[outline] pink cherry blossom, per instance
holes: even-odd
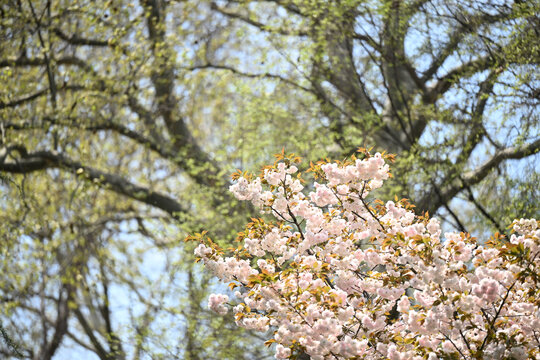
[[[225,294],[211,294],[208,300],[208,307],[222,316],[231,306],[238,326],[267,334],[271,329],[276,359],[288,359],[302,352],[312,359],[349,359],[434,360],[444,358],[477,359],[540,359],[540,279],[537,274],[540,267],[540,222],[534,219],[518,219],[512,225],[513,232],[508,240],[496,236],[488,241],[478,241],[466,233],[442,233],[438,219],[417,216],[407,202],[400,200],[377,203],[368,195],[390,176],[386,156],[364,152],[362,159],[340,162],[319,162],[309,169],[316,179],[305,187],[293,156],[284,158],[263,171],[260,177],[239,177],[230,189],[239,200],[251,201],[258,210],[274,217],[273,221],[254,219],[243,232],[241,247],[228,254],[203,234],[188,237],[201,242],[195,249],[195,255],[220,279],[235,288],[233,301]]]

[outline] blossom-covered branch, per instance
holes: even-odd
[[[536,219],[515,221],[510,239],[498,234],[483,243],[466,233],[446,233],[442,238],[439,220],[415,215],[406,199],[384,202],[371,200],[370,193],[381,186],[389,176],[388,155],[372,154],[364,150],[361,156],[344,162],[320,162],[309,167],[316,180],[307,195],[303,193],[304,181],[297,168],[298,158],[281,154],[274,165],[264,168],[260,176],[237,173],[231,190],[238,199],[252,202],[258,209],[275,217],[274,222],[255,218],[239,236],[240,246],[229,255],[203,233],[187,237],[201,242],[194,252],[208,268],[233,289],[235,301],[225,294],[211,295],[208,306],[220,314],[225,314],[232,306],[238,326],[274,334],[267,344],[275,343],[276,359],[293,358],[305,353],[313,359],[429,359],[533,359],[539,357],[540,295],[538,268],[540,264],[540,225]]]

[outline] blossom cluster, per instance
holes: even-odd
[[[346,162],[320,162],[308,168],[317,181],[306,187],[294,156],[280,156],[273,166],[266,167],[258,177],[237,174],[231,190],[238,199],[249,201],[262,212],[273,215],[274,220],[254,219],[239,236],[239,247],[229,256],[203,233],[189,238],[200,241],[195,253],[211,271],[234,290],[234,303],[225,295],[210,295],[209,307],[222,315],[232,307],[237,324],[248,329],[274,332],[267,344],[275,344],[275,355],[277,359],[294,358],[300,354],[307,354],[313,359],[415,359],[540,359],[540,222],[534,219],[514,221],[512,234],[509,239],[499,234],[482,243],[465,233],[442,233],[437,219],[416,215],[405,199],[384,203],[371,199],[370,192],[380,187],[390,175],[386,155],[365,153]]]

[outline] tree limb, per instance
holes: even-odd
[[[72,45],[81,45],[99,47],[108,47],[113,45],[110,41],[107,41],[92,39],[83,38],[76,35],[69,36],[62,32],[62,30],[58,28],[52,28],[53,32],[61,39],[67,42]]]
[[[48,89],[43,89],[38,91],[34,93],[18,99],[5,103],[0,100],[0,109],[8,108],[17,106],[36,99],[42,96],[47,95],[50,91],[50,87],[46,88]],[[75,91],[84,90],[84,87],[79,85],[66,85],[56,89],[58,91],[64,91],[68,90]]]
[[[472,171],[465,173],[463,179],[466,184],[470,186],[475,184],[482,180],[491,170],[500,164],[503,160],[510,159],[519,159],[536,153],[540,151],[540,139],[538,139],[531,143],[520,146],[509,147],[496,152],[491,158],[478,168]]]
[[[14,100],[10,102],[4,102],[0,100],[0,109],[8,108],[17,106],[45,95],[49,92],[49,88],[41,90],[40,90],[34,93],[18,99]]]
[[[449,184],[442,187],[440,197],[434,196],[433,191],[428,192],[425,196],[417,201],[417,209],[424,211],[429,211],[432,215],[439,208],[456,196],[461,191],[480,182],[495,168],[503,161],[509,159],[520,159],[540,152],[540,138],[533,142],[519,146],[519,145],[496,151],[494,155],[478,168],[464,173],[461,178],[457,178]]]
[[[457,165],[463,164],[464,167],[475,148],[482,140],[486,132],[482,122],[487,103],[493,91],[496,80],[502,71],[502,69],[496,69],[491,71],[485,80],[480,83],[479,90],[476,95],[476,103],[472,110],[470,122],[468,126],[471,130],[463,144],[461,151],[457,157],[456,162]]]
[[[108,353],[95,335],[90,325],[82,313],[79,308],[74,309],[74,313],[93,346],[96,353],[101,360],[108,360],[109,358]]]
[[[40,350],[38,358],[41,360],[50,360],[54,355],[68,329],[68,321],[70,309],[69,304],[73,296],[73,290],[71,285],[64,284],[60,291],[57,307],[57,317],[54,326],[54,333],[51,341],[47,343],[45,347]],[[65,296],[63,298],[61,294],[65,292]]]
[[[159,115],[162,116],[171,137],[172,146],[179,156],[191,159],[195,163],[184,166],[184,170],[199,184],[212,187],[222,180],[219,166],[200,146],[189,129],[184,120],[177,111],[178,100],[174,93],[174,81],[175,77],[174,64],[172,60],[176,56],[173,49],[166,45],[163,22],[165,17],[165,3],[158,0],[145,0],[144,5],[147,9],[147,24],[149,40],[151,44],[151,51],[154,57],[151,78],[152,83],[155,89],[155,98]]]
[[[435,57],[430,66],[424,73],[421,79],[424,83],[431,78],[440,68],[449,56],[458,50],[458,46],[466,35],[476,32],[478,28],[487,24],[492,24],[510,18],[514,12],[502,13],[494,15],[484,13],[468,18],[467,21],[460,21],[456,15],[455,19],[459,21],[459,26],[455,28],[449,37],[449,41],[443,46],[438,55]]]
[[[17,58],[9,58],[0,60],[0,68],[5,67],[23,67],[42,66],[47,64],[45,58],[40,58],[38,57],[34,58],[22,57]],[[75,56],[66,56],[55,60],[56,65],[72,65],[77,66],[83,68],[88,68],[88,64],[81,59]]]
[[[455,82],[464,76],[470,75],[485,70],[494,64],[494,59],[490,56],[483,56],[465,63],[457,67],[450,71],[436,82],[435,84],[428,89],[424,97],[426,103],[434,103],[442,94],[446,93]]]
[[[491,222],[493,226],[497,229],[500,234],[502,234],[506,235],[505,231],[502,229],[504,229],[500,224],[477,200],[474,196],[473,192],[470,187],[466,187],[468,194],[468,200],[473,203],[478,210],[487,220]]]
[[[110,308],[109,285],[109,281],[105,270],[102,262],[100,262],[100,271],[102,276],[102,280],[103,294],[104,298],[102,304],[98,307],[100,308],[100,312],[105,322],[105,326],[107,334],[107,339],[112,356],[111,359],[125,359],[125,354],[122,345],[121,340],[117,334],[113,329],[112,325]]]
[[[225,65],[219,65],[208,63],[201,65],[197,65],[189,67],[185,67],[183,68],[191,71],[195,70],[206,69],[225,70],[229,71],[235,74],[243,77],[252,78],[266,78],[278,80],[292,86],[302,90],[306,92],[313,93],[313,90],[298,84],[291,80],[279,75],[268,73],[259,73],[261,74],[243,72],[231,66]]]
[[[214,10],[229,18],[236,19],[242,21],[263,31],[274,33],[287,36],[309,36],[308,32],[305,30],[290,30],[282,28],[275,28],[248,17],[239,13],[234,12],[218,6],[216,3],[212,2],[210,6],[212,10]]]
[[[36,152],[24,154],[14,162],[8,162],[4,161],[0,163],[0,171],[5,172],[24,174],[51,168],[57,168],[64,169],[74,174],[80,174],[84,176],[89,180],[104,188],[109,189],[117,193],[138,201],[160,209],[170,214],[176,219],[180,213],[185,213],[186,209],[174,199],[145,187],[134,184],[128,181],[119,175],[107,173],[75,161],[60,153],[55,151],[36,151]]]

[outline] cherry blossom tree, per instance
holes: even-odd
[[[228,284],[234,294],[211,294],[207,306],[219,314],[226,314],[231,307],[238,326],[269,334],[267,345],[275,344],[275,355],[278,359],[306,357],[318,359],[540,359],[540,223],[534,219],[514,220],[510,239],[496,232],[488,241],[480,241],[466,233],[446,233],[442,236],[439,221],[426,214],[416,216],[406,199],[381,203],[370,194],[391,176],[387,160],[394,160],[392,155],[372,154],[362,149],[360,155],[343,162],[324,161],[311,165],[307,171],[314,175],[315,181],[307,186],[302,174],[298,169],[300,158],[282,153],[274,165],[265,167],[259,176],[238,172],[232,176],[237,182],[229,188],[239,200],[249,201],[269,219],[254,218],[238,236],[238,247],[225,251],[203,232],[186,238],[201,242],[194,252],[214,274]]]

